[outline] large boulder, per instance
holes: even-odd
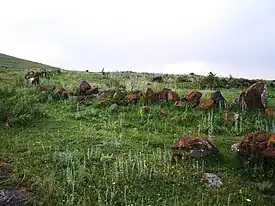
[[[58,88],[53,96],[53,99],[58,100],[65,100],[69,99],[69,95],[66,89],[62,88]]]
[[[97,86],[95,86],[93,87],[86,92],[86,95],[89,95],[98,94],[99,90]]]
[[[91,89],[91,85],[86,81],[83,81],[79,83],[76,88],[75,93],[76,96],[85,95],[86,95],[86,92]]]
[[[262,109],[266,108],[267,104],[267,86],[263,83],[256,83],[252,85],[251,85],[248,89],[244,90],[234,102],[232,105],[233,106],[246,108],[253,109]]]
[[[201,100],[198,106],[198,108],[203,109],[208,109],[217,107],[222,106],[220,107],[225,107],[227,102],[226,101],[224,97],[223,96],[220,91],[216,91],[211,94],[211,98],[208,100]]]
[[[175,143],[170,147],[173,151],[172,155],[172,159],[173,161],[177,161],[185,156],[187,156],[197,158],[203,157],[218,152],[218,150],[211,141],[205,138],[199,137],[182,137]]]
[[[237,149],[237,154],[244,157],[247,156],[253,156],[261,159],[268,158],[274,158],[275,156],[275,134],[261,130],[260,131],[256,131],[249,134],[244,137],[242,141],[238,144]]]
[[[142,98],[143,96],[143,92],[140,90],[134,90],[136,91],[132,91],[127,94],[124,99],[129,102],[136,102]]]
[[[211,95],[211,100],[214,100],[215,105],[218,106],[225,107],[227,103],[226,99],[224,98],[220,91],[215,91],[217,92],[213,92]]]
[[[180,95],[175,92],[169,89],[165,88],[162,90],[158,92],[154,92],[149,86],[146,91],[145,93],[146,99],[156,101],[170,101],[175,102],[180,100]]]
[[[214,100],[210,99],[208,100],[201,100],[198,106],[197,107],[201,109],[210,109],[215,107],[216,105]]]
[[[195,90],[193,90],[189,92],[184,96],[183,100],[186,101],[194,107],[198,106],[200,102],[200,98],[202,97],[202,93]]]

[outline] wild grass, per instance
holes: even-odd
[[[208,205],[272,205],[275,201],[274,197],[267,197],[261,192],[272,179],[271,173],[265,176],[261,167],[250,168],[246,165],[241,164],[231,150],[231,145],[241,140],[245,134],[257,130],[274,131],[275,126],[274,119],[267,117],[256,111],[240,110],[241,116],[235,123],[227,124],[222,120],[222,109],[217,109],[206,111],[188,107],[176,107],[167,103],[160,103],[140,102],[136,104],[115,106],[111,103],[103,105],[98,101],[87,101],[83,104],[77,104],[72,99],[61,101],[55,101],[47,99],[34,87],[24,86],[20,82],[0,89],[1,95],[5,95],[2,104],[16,117],[20,114],[29,114],[22,123],[31,122],[26,126],[22,127],[16,124],[8,130],[0,128],[0,156],[9,159],[18,180],[18,184],[32,189],[36,192],[36,196],[32,201],[32,205]],[[65,72],[51,79],[44,79],[42,83],[53,83],[71,90],[78,83],[82,80],[86,80],[103,88],[114,88],[123,84],[127,90],[134,89],[144,89],[149,79],[146,75],[130,78],[121,74],[117,75],[108,74],[108,78],[102,78],[102,74],[96,74],[80,72]],[[220,155],[199,160],[189,159],[176,164],[171,162],[171,151],[168,146],[182,136],[203,136],[212,138],[220,151]],[[196,88],[191,84],[185,87],[173,83],[176,81],[172,78],[163,83],[152,83],[152,89],[157,90],[167,87],[177,91],[183,96],[186,92]],[[217,174],[222,180],[224,184],[221,188],[207,188],[200,178],[205,171]],[[220,89],[225,98],[230,102],[237,96],[239,91],[235,89]],[[153,105],[153,110],[147,113],[140,110],[143,105]],[[160,108],[167,110],[170,114],[167,118],[158,114]],[[211,90],[203,91],[203,98],[208,98]],[[275,106],[274,99],[269,99],[269,106]],[[180,122],[172,119],[176,116],[182,116]],[[274,90],[270,89],[269,94],[274,94]],[[0,180],[0,188],[5,186]],[[42,119],[37,113],[45,115]]]

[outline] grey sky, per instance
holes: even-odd
[[[251,78],[262,78],[275,79],[275,60],[274,56],[275,50],[275,1],[271,0],[191,0],[169,0],[163,1],[147,0],[132,1],[128,0],[74,1],[55,1],[51,0],[40,2],[32,0],[21,1],[11,0],[2,3],[2,10],[0,14],[1,31],[0,36],[0,52],[69,69],[100,71],[103,66],[107,70],[125,70],[170,73],[186,73],[193,72],[203,74],[213,71],[220,75],[226,75],[241,76]]]

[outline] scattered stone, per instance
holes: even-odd
[[[237,147],[237,153],[242,156],[248,156],[252,155],[259,158],[265,158],[269,157],[274,158],[275,156],[275,145],[274,147],[275,141],[275,134],[261,130],[260,131],[256,131],[249,134],[244,137]]]
[[[58,88],[56,91],[55,95],[53,95],[53,99],[58,100],[63,100],[67,99],[65,100],[69,99],[69,95],[67,91],[65,90],[67,89],[62,88]]]
[[[209,100],[201,100],[198,106],[198,108],[203,109],[208,109],[216,107],[215,106],[215,101],[211,99]]]
[[[97,86],[95,87],[94,87],[90,89],[86,92],[86,95],[89,95],[98,94],[99,90]]]
[[[109,90],[101,90],[103,91],[99,91],[99,94],[98,92],[97,97],[101,100],[103,100],[107,98],[109,94]]]
[[[189,156],[191,157],[198,158],[202,157],[218,152],[218,149],[213,144],[211,141],[205,138],[197,137],[183,137],[170,147],[173,151],[172,158],[173,161],[177,161],[185,156]]]
[[[214,102],[216,106],[220,106],[224,108],[226,106],[227,102],[223,96],[220,91],[217,91],[211,94],[211,100],[214,100]]]
[[[162,91],[156,92],[153,91],[152,88],[148,87],[146,91],[145,95],[148,100],[159,101],[171,101],[175,102],[180,100],[180,96],[175,92],[170,90],[171,89],[164,88]]]
[[[202,177],[203,181],[204,182],[206,186],[211,187],[221,187],[223,184],[220,178],[216,175],[212,173],[203,173]]]
[[[198,106],[200,102],[200,98],[202,97],[202,93],[195,90],[188,92],[183,99],[189,103],[189,105],[190,103],[192,107],[194,107]]]
[[[120,101],[124,99],[126,97],[127,93],[125,90],[116,90],[112,96],[111,98],[116,101]]]
[[[231,105],[233,106],[245,108],[254,109],[262,109],[266,108],[267,102],[267,86],[263,83],[256,83],[252,85],[249,88],[242,92],[241,93],[237,99],[235,99],[234,103]]]
[[[76,88],[75,95],[78,96],[82,95],[86,95],[86,92],[91,89],[91,85],[86,81],[83,81],[79,83]]]
[[[136,90],[134,91],[129,93],[125,96],[125,100],[129,102],[135,102],[139,100],[143,97],[143,92],[140,90]]]

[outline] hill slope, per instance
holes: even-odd
[[[55,67],[40,63],[23,59],[19,58],[4,54],[0,53],[0,68],[4,68],[21,69],[30,69],[35,67],[44,68],[58,68],[56,67]]]

